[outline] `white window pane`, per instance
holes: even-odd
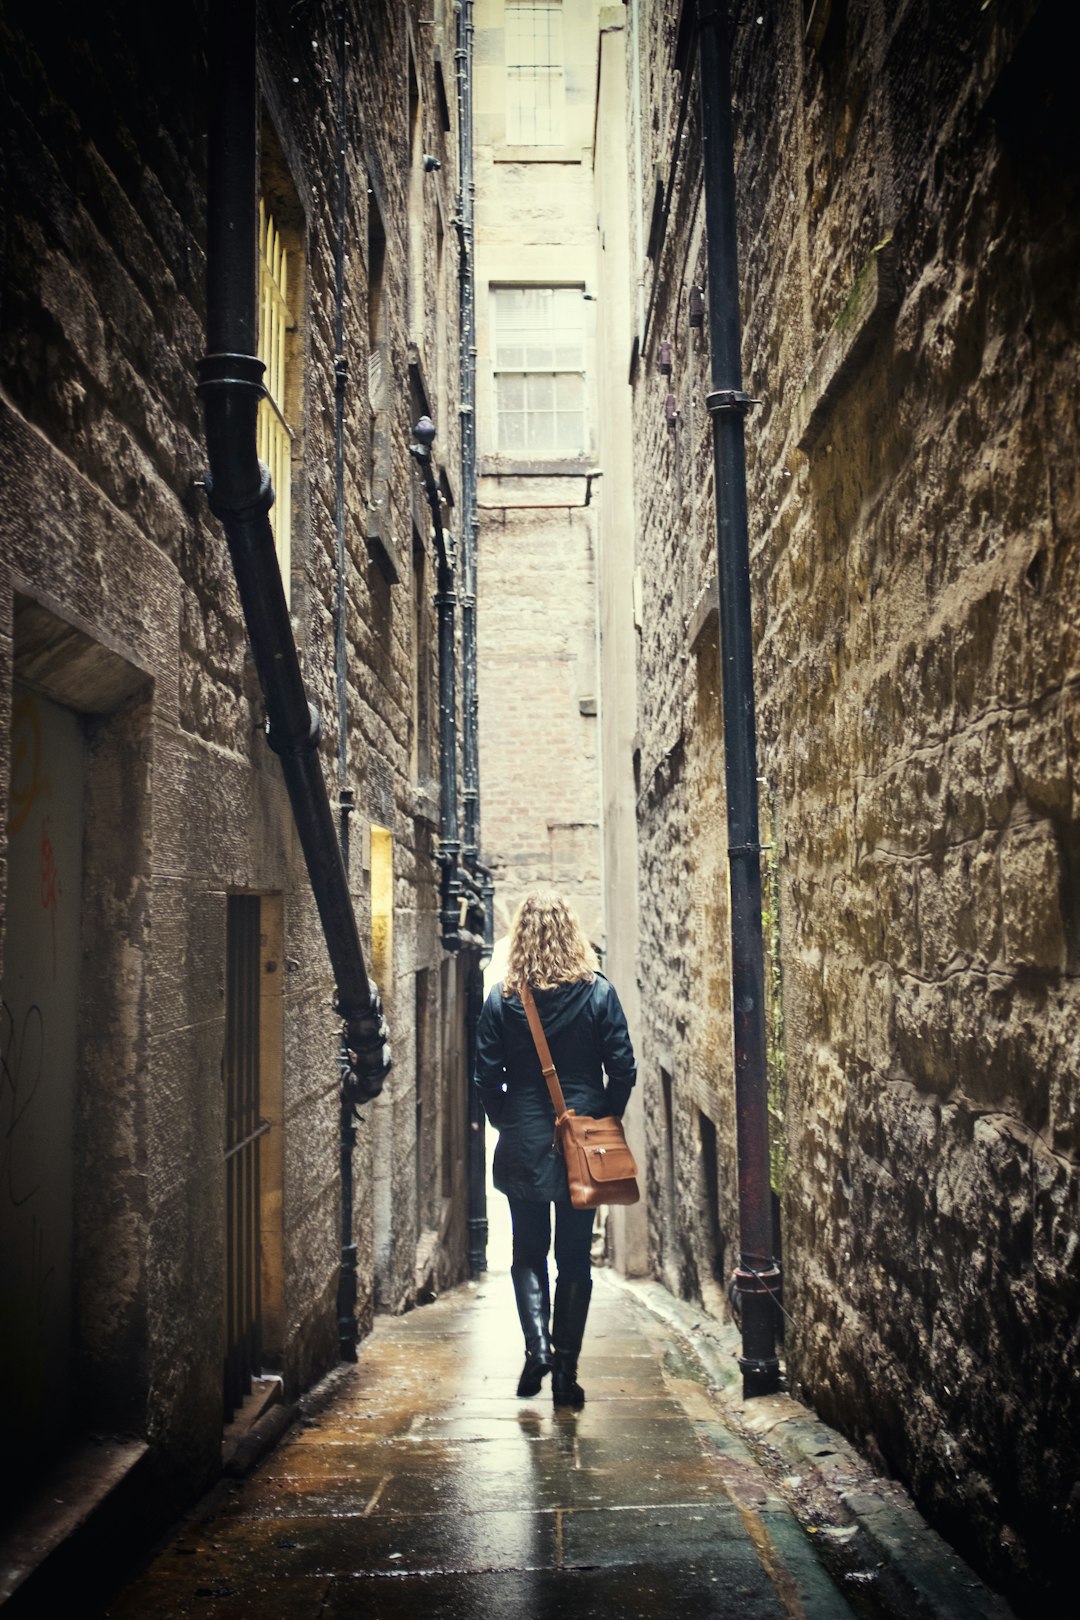
[[[525,448],[525,425],[526,419],[522,413],[513,412],[505,414],[499,413],[499,449],[506,451],[519,451]]]
[[[550,452],[553,447],[553,419],[549,413],[534,413],[529,415],[526,448],[530,454],[537,455]]]
[[[519,370],[525,369],[525,351],[518,342],[505,341],[497,344],[496,363],[500,369]]]
[[[580,411],[584,409],[584,378],[579,374],[561,374],[555,380],[558,409]]]
[[[530,413],[541,411],[551,412],[555,405],[555,380],[552,376],[533,375],[528,377],[528,404]]]
[[[525,407],[525,380],[523,376],[499,376],[496,381],[498,410],[503,411],[522,411]]]
[[[584,415],[580,412],[560,412],[556,418],[557,429],[556,436],[556,443],[558,451],[565,454],[581,454],[586,450],[584,431]]]

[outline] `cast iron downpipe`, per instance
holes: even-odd
[[[349,369],[344,343],[345,245],[348,193],[346,157],[346,108],[347,26],[346,5],[339,6],[337,22],[337,74],[336,139],[334,344],[335,402],[334,438],[335,456],[335,518],[336,584],[335,621],[335,674],[338,715],[337,757],[338,761],[339,835],[346,874],[350,869],[350,831],[354,792],[348,783],[347,628],[345,469],[345,408]]]
[[[480,887],[484,910],[484,959],[490,958],[493,942],[493,885],[490,872],[479,860],[478,652],[476,621],[476,566],[478,543],[476,440],[476,350],[475,321],[473,113],[472,82],[473,31],[472,0],[461,0],[457,15],[456,51],[459,145],[459,337],[462,534],[463,752],[464,862]],[[486,1122],[478,1089],[470,1083],[468,1155],[468,1254],[470,1275],[474,1280],[485,1272],[488,1229],[486,1194]],[[467,1070],[470,1081],[475,1068],[477,1031],[484,995],[481,956],[471,961],[467,987]]]
[[[336,570],[335,632],[335,680],[338,709],[337,745],[339,841],[347,883],[351,870],[351,819],[354,808],[354,793],[348,779],[347,578],[345,487],[345,407],[349,368],[344,346],[345,242],[347,211],[346,121],[347,7],[340,5],[337,20],[337,105],[336,138],[334,361],[335,385],[335,536]],[[341,1187],[341,1235],[342,1257],[337,1306],[339,1342],[344,1359],[355,1360],[358,1249],[353,1241],[354,1205],[353,1169],[359,1113],[348,1083],[341,1084],[339,1099],[339,1168]],[[341,1064],[343,1083],[347,1077],[344,1051]]]
[[[442,871],[441,900],[441,932],[443,948],[454,952],[460,948],[462,923],[461,912],[462,886],[459,864],[460,848],[457,805],[457,748],[455,614],[456,603],[455,562],[451,541],[443,529],[440,498],[433,467],[432,448],[437,430],[430,417],[422,416],[413,429],[415,442],[408,448],[419,465],[432,518],[437,553],[437,589],[435,598],[438,622],[439,690],[440,821],[439,862]]]
[[[774,1333],[780,1275],[772,1249],[757,764],[744,429],[745,414],[754,402],[742,390],[741,353],[729,40],[725,0],[698,0],[699,58],[707,248],[711,387],[707,400],[713,426],[725,765],[729,848],[734,1045],[741,1260],[734,1277],[742,1334],[741,1368],[747,1396],[776,1391],[780,1376]]]
[[[343,1020],[340,1069],[344,1114],[378,1095],[391,1064],[387,1030],[375,984],[367,974],[344,866],[319,757],[320,719],[306,696],[269,520],[273,494],[269,474],[256,455],[256,423],[264,368],[257,356],[257,113],[255,0],[231,0],[229,5],[211,7],[209,30],[210,108],[208,164],[207,355],[198,367],[209,463],[207,490],[211,509],[224,525],[244,617],[266,708],[268,741],[279,758],[336,982],[337,1009]],[[356,1360],[356,1251],[352,1241],[351,1153],[342,1146],[342,1255],[337,1299],[342,1358]]]

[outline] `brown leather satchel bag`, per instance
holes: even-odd
[[[600,1205],[629,1205],[640,1201],[636,1163],[625,1139],[621,1120],[614,1116],[599,1118],[580,1116],[567,1107],[531,989],[526,983],[521,990],[521,996],[544,1076],[555,1111],[555,1134],[561,1145],[566,1165],[571,1203],[575,1208],[594,1208]]]

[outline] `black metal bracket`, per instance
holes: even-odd
[[[778,1357],[762,1358],[738,1357],[738,1365],[746,1383],[751,1384],[758,1379],[765,1387],[759,1393],[773,1393],[777,1387],[780,1371],[780,1362]],[[747,1393],[755,1393],[752,1389]]]
[[[738,389],[723,389],[708,393],[706,400],[707,407],[711,415],[731,413],[746,416],[753,407],[763,402],[758,398],[752,397]]]

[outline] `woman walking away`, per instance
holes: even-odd
[[[522,900],[512,925],[507,976],[487,997],[478,1026],[476,1078],[488,1120],[500,1133],[494,1157],[494,1184],[509,1200],[513,1234],[512,1280],[527,1351],[517,1395],[534,1396],[551,1370],[553,1404],[580,1408],[586,1396],[575,1378],[592,1288],[590,1255],[594,1210],[572,1208],[562,1150],[553,1142],[555,1114],[522,1002],[522,987],[530,986],[568,1106],[582,1116],[623,1115],[636,1077],[635,1059],[623,1011],[614,987],[597,969],[596,957],[574,914],[560,896],[533,893]],[[555,1255],[557,1278],[553,1314],[550,1309],[548,1270],[552,1203],[555,1208]]]

